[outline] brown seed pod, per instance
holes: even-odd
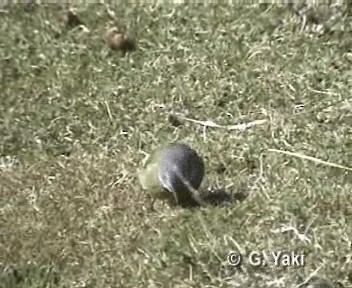
[[[76,11],[70,10],[69,10],[67,14],[67,20],[66,24],[68,28],[73,28],[77,26],[84,25],[83,21],[79,18],[75,12]]]
[[[70,9],[68,10],[62,10],[56,13],[56,17],[58,21],[68,29],[72,29],[78,26],[83,25],[84,25],[83,21],[79,18],[74,9]]]
[[[124,33],[120,31],[120,29],[116,27],[113,27],[106,30],[104,37],[106,42],[110,48],[116,50],[120,50],[124,52],[135,50],[136,46],[134,40],[128,37],[126,37]]]

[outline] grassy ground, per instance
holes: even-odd
[[[352,175],[350,171],[267,150],[276,149],[299,153],[344,166],[352,167],[352,27],[351,8],[347,4],[311,6],[297,5],[190,6],[182,5],[165,6],[101,5],[74,5],[76,15],[90,32],[65,22],[66,10],[59,6],[14,5],[1,7],[0,50],[0,287],[352,287]],[[199,151],[205,159],[209,183],[214,187],[227,187],[236,199],[240,192],[248,197],[225,207],[205,207],[193,210],[158,206],[156,213],[148,208],[146,197],[137,181],[136,172],[145,155],[163,142],[182,140]],[[226,259],[230,252],[295,251],[305,254],[305,265],[301,267],[252,267],[248,262],[237,268],[230,267]],[[121,25],[137,42],[137,50],[126,53],[111,50],[102,39],[106,27]],[[225,126],[265,119],[267,123],[239,131],[207,127],[188,121],[177,127],[170,122],[170,114],[202,121],[210,120]]]

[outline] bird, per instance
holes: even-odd
[[[205,166],[202,157],[193,149],[187,144],[180,142],[173,142],[157,149],[149,158],[144,168],[139,171],[138,176],[140,182],[143,189],[148,191],[154,198],[151,205],[152,209],[156,199],[166,200],[170,206],[193,207],[202,205],[202,201],[198,190],[202,183],[205,171]]]

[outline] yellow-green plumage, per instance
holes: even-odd
[[[172,201],[174,197],[171,192],[165,190],[161,185],[158,177],[159,173],[160,162],[161,152],[163,148],[161,147],[155,151],[148,159],[146,165],[138,173],[138,177],[142,187],[145,190],[154,198],[168,201]]]
[[[159,183],[158,176],[158,164],[159,163],[155,162],[154,163],[150,163],[138,173],[139,179],[143,189],[146,190],[158,190],[158,189],[162,190],[162,188]]]

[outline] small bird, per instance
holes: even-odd
[[[138,173],[139,179],[143,189],[148,191],[155,196],[152,203],[152,207],[157,198],[167,201],[170,206],[178,205],[182,207],[192,207],[201,205],[202,200],[199,196],[198,189],[202,182],[204,175],[204,162],[197,152],[184,143],[177,142],[170,144],[155,151],[149,160],[145,168]]]

